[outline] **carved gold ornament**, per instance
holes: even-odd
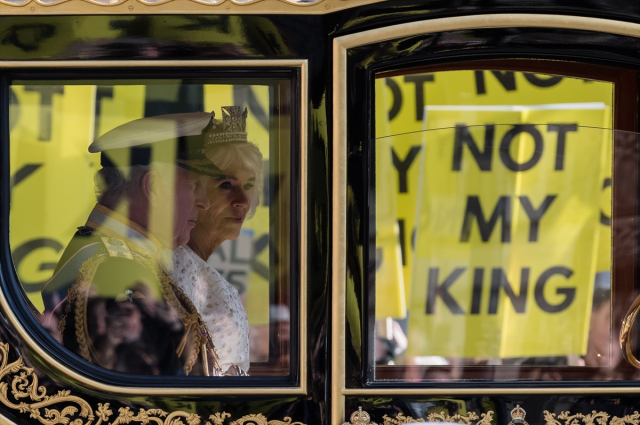
[[[594,409],[590,414],[585,415],[580,413],[572,415],[571,416],[569,411],[561,412],[556,419],[556,414],[546,410],[543,412],[545,423],[545,425],[580,425],[580,421],[585,425],[594,425],[594,421],[596,425],[624,425],[628,424],[637,425],[640,423],[640,414],[637,410],[631,415],[626,415],[622,417],[613,416],[609,422],[609,414],[601,411],[597,413]]]
[[[634,301],[628,310],[623,320],[620,332],[619,338],[622,354],[629,364],[636,368],[640,368],[640,361],[634,356],[632,347],[631,346],[631,340],[630,333],[637,315],[640,310],[640,295]]]
[[[36,419],[44,425],[93,425],[114,425],[138,423],[142,425],[201,425],[201,418],[197,414],[183,411],[167,412],[160,409],[143,409],[133,410],[129,407],[118,408],[118,416],[114,418],[109,403],[98,403],[98,407],[94,410],[89,403],[80,397],[72,395],[69,390],[62,390],[54,395],[48,395],[45,386],[39,386],[37,375],[33,373],[33,368],[24,366],[22,355],[13,363],[8,363],[9,344],[0,342],[0,402],[9,408],[23,414],[28,413],[30,418]],[[258,425],[306,425],[300,422],[292,422],[291,417],[285,417],[283,421],[269,420],[261,414],[250,414],[230,423],[233,425],[253,424]],[[223,412],[209,416],[214,425],[223,425],[226,418],[230,418],[230,414]],[[205,425],[212,425],[208,420]]]
[[[343,425],[377,425],[376,423],[372,422],[369,414],[360,407],[359,406],[358,410],[353,413],[350,418],[350,422],[343,423]]]
[[[528,424],[525,420],[526,415],[526,411],[518,405],[510,412],[511,414],[512,419],[509,425],[528,425]]]
[[[474,412],[470,412],[466,415],[455,414],[451,415],[443,412],[439,413],[432,413],[428,415],[426,421],[422,418],[418,418],[416,419],[410,416],[405,416],[402,414],[398,414],[394,419],[385,414],[383,417],[383,425],[397,425],[418,422],[446,422],[463,424],[468,425],[475,421],[477,421],[474,425],[490,425],[494,415],[494,411],[489,411],[486,413],[482,413],[480,417]]]
[[[246,424],[257,425],[306,425],[301,422],[292,422],[292,419],[289,417],[285,417],[284,421],[272,420],[268,420],[264,415],[260,414],[251,414],[242,417],[236,421],[232,421],[230,425],[242,425]],[[223,415],[231,416],[229,414],[223,412]]]

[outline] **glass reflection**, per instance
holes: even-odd
[[[611,312],[611,167],[614,142],[631,153],[639,148],[637,134],[576,126],[563,139],[546,124],[490,124],[479,126],[459,126],[376,139],[376,303],[387,316],[376,320],[375,358],[377,379],[510,379],[567,380],[566,367],[599,367],[589,376],[595,379],[630,379],[635,374],[622,359]],[[393,151],[406,152],[416,146],[421,150],[415,161],[415,173],[407,177],[407,193],[400,193],[390,170]],[[404,216],[414,219],[411,230],[399,225],[398,209],[402,204]],[[409,272],[401,274],[407,250],[413,256]],[[390,365],[406,365],[395,374],[383,368]],[[484,366],[471,373],[466,366]]]
[[[20,175],[36,159],[42,171],[14,184],[11,225],[12,243],[17,272],[43,326],[70,351],[104,368],[132,374],[207,376],[240,375],[288,375],[288,320],[289,305],[275,300],[287,299],[288,280],[272,281],[270,271],[282,267],[268,251],[282,247],[282,258],[287,258],[286,245],[272,230],[287,233],[271,223],[270,205],[279,204],[288,209],[288,190],[273,191],[263,185],[275,171],[286,178],[289,158],[269,155],[282,150],[270,144],[287,139],[289,130],[270,123],[280,100],[272,86],[190,85],[165,81],[160,85],[122,84],[124,85],[60,84],[15,85],[10,88],[16,99],[10,112],[12,172]],[[39,111],[35,93],[54,93],[46,111]],[[220,107],[219,101],[234,94],[241,105]],[[39,127],[28,126],[29,117],[48,115]],[[183,112],[206,107],[214,112]]]

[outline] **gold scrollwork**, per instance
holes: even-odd
[[[432,413],[427,416],[427,421],[432,422],[450,422],[468,425],[474,421],[479,421],[474,425],[490,425],[494,414],[493,410],[486,413],[482,413],[480,417],[474,412],[469,412],[466,416],[458,414],[450,415],[446,413]],[[416,418],[399,414],[394,419],[386,415],[383,416],[384,421],[383,425],[394,425],[411,423],[416,422],[425,422],[425,419],[421,418],[414,419]]]
[[[256,425],[306,425],[301,422],[292,422],[292,419],[289,417],[285,417],[284,421],[274,420],[268,420],[264,415],[260,414],[250,414],[244,416],[237,420],[233,421],[230,425],[243,425],[247,424]],[[222,425],[226,417],[230,417],[229,413],[223,412],[222,414],[216,413],[216,415],[211,415],[209,419],[213,420],[215,425]],[[208,421],[207,424],[211,424]]]
[[[383,417],[383,425],[396,425],[412,423],[417,422],[426,422],[423,418],[416,419],[410,416],[405,416],[400,413],[394,419],[385,414]]]
[[[123,407],[119,408],[117,417],[110,422],[113,412],[110,408],[110,403],[98,403],[98,407],[94,411],[89,403],[80,397],[72,395],[69,390],[62,390],[54,395],[48,395],[45,387],[39,385],[38,377],[33,373],[33,369],[24,365],[22,356],[12,363],[8,363],[9,344],[0,342],[0,402],[7,407],[20,413],[26,413],[44,425],[92,425],[96,419],[95,425],[120,425],[138,422],[142,425],[201,425],[201,419],[198,414],[182,411],[177,411],[169,413],[160,409],[140,409],[136,412],[129,407]],[[284,421],[272,420],[268,421],[266,417],[261,414],[249,414],[231,423],[231,425],[253,424],[258,425],[306,425],[300,422],[292,422],[291,417],[285,417]],[[230,414],[224,412],[211,415],[209,419],[213,421],[214,425],[223,425],[226,418],[230,418]]]
[[[556,414],[545,410],[543,413],[545,425],[579,425],[581,421],[585,425],[594,425],[594,423],[598,425],[627,425],[625,424],[638,425],[640,422],[640,414],[636,411],[631,415],[626,415],[622,417],[613,416],[609,422],[610,415],[607,413],[602,411],[598,412],[594,410],[589,414],[586,415],[579,413],[572,415],[571,416],[569,411],[561,412],[556,418]]]
[[[447,413],[432,413],[428,415],[426,421],[431,422],[442,422],[457,423],[467,425],[471,424],[473,421],[477,421],[475,425],[490,425],[494,415],[494,411],[489,411],[486,413],[482,413],[480,417],[476,412],[470,412],[466,415],[462,415],[458,414],[450,415]],[[416,419],[410,416],[405,416],[402,414],[398,414],[394,419],[385,414],[383,417],[383,425],[397,425],[418,422],[425,422],[425,419],[421,418]]]

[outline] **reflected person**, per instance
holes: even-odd
[[[213,114],[192,113],[167,115],[136,120],[117,127],[95,140],[89,148],[89,152],[100,152],[102,168],[96,176],[98,203],[91,212],[85,225],[80,227],[63,254],[51,279],[42,290],[45,308],[42,320],[46,323],[54,314],[59,316],[59,329],[64,346],[88,361],[105,368],[127,373],[158,375],[220,375],[220,369],[210,332],[191,301],[170,277],[166,264],[170,263],[173,249],[187,243],[199,212],[210,206],[200,178],[204,176],[220,176],[220,170],[203,155],[203,143],[212,126]]]
[[[246,375],[249,368],[249,328],[246,313],[237,290],[206,262],[213,252],[226,240],[237,239],[245,219],[253,214],[258,204],[262,178],[262,155],[255,145],[247,141],[246,124],[247,111],[237,106],[222,107],[222,121],[206,140],[205,155],[221,169],[223,176],[207,178],[206,193],[211,207],[200,211],[188,245],[179,247],[174,252],[175,271],[173,276],[183,290],[192,300],[211,331],[222,369],[228,374]]]

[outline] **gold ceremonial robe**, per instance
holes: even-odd
[[[44,321],[52,315],[57,317],[63,345],[89,362],[117,371],[135,374],[168,375],[220,375],[220,369],[210,333],[193,304],[158,262],[158,256],[171,254],[171,250],[164,250],[157,240],[144,229],[99,203],[92,212],[85,226],[80,228],[66,249],[51,279],[42,290],[45,303]]]

